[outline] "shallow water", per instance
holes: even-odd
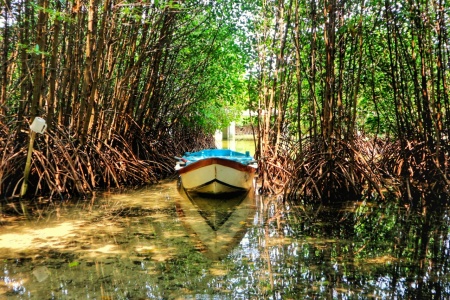
[[[128,193],[105,195],[101,198],[75,203],[53,203],[50,207],[34,213],[30,220],[2,218],[0,240],[0,298],[13,299],[287,299],[311,298],[322,299],[384,299],[401,298],[422,299],[426,298],[443,299],[450,296],[449,271],[449,219],[445,208],[438,213],[412,214],[397,206],[352,202],[333,207],[282,204],[278,199],[252,196],[234,200],[234,206],[196,202],[195,206],[185,197],[178,193],[176,181],[168,181],[155,186]]]

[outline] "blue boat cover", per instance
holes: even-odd
[[[246,165],[250,164],[254,162],[254,158],[251,156],[249,151],[246,151],[246,153],[243,153],[227,149],[206,149],[196,152],[186,152],[182,158],[186,161],[186,165],[203,159],[210,158],[219,158],[226,159],[238,162]]]

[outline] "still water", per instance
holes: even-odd
[[[223,139],[217,139],[215,140],[215,144],[216,148],[221,149],[228,149],[244,153],[248,150],[252,156],[255,154],[255,147],[256,145],[254,140],[253,139],[234,137],[236,138],[221,140]]]
[[[247,195],[236,196],[225,203],[219,199],[190,198],[178,191],[176,180],[168,180],[157,185],[126,193],[106,194],[74,203],[57,202],[35,207],[30,218],[1,216],[0,221],[0,299],[447,299],[450,295],[449,255],[450,251],[448,207],[442,207],[414,212],[392,201],[380,202],[348,202],[330,207],[303,203],[288,203],[272,197],[261,197],[251,192]]]

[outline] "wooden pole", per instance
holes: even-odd
[[[24,173],[24,177],[21,188],[20,196],[21,198],[26,194],[28,186],[28,179],[31,168],[31,163],[32,153],[34,149],[34,141],[36,136],[36,132],[32,130],[30,130],[31,132],[27,158]]]

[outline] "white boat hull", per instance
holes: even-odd
[[[255,171],[254,167],[248,166],[237,162],[219,158],[207,158],[191,164],[179,170],[178,171],[180,175],[183,188],[189,192],[195,192],[209,194],[218,194],[248,191],[253,185]]]

